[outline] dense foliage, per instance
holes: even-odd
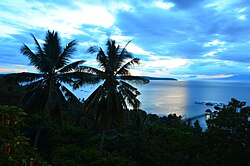
[[[232,106],[230,104],[234,99],[230,103],[219,111],[214,113],[213,117],[207,121],[208,128],[204,131],[199,130],[199,123],[195,127],[189,125],[183,120],[181,116],[174,115],[170,115],[162,117],[147,113],[141,110],[131,110],[129,119],[126,125],[106,133],[106,148],[102,153],[98,151],[100,136],[99,130],[95,129],[89,120],[82,113],[80,123],[69,121],[59,128],[48,122],[41,134],[41,142],[38,148],[40,153],[47,162],[53,165],[116,165],[139,165],[144,166],[159,165],[246,165],[250,160],[250,133],[250,123],[248,119],[250,107],[244,106],[238,109],[236,105]],[[28,134],[31,129],[20,125],[6,127],[6,124],[0,128],[6,132],[1,132],[2,160],[10,162],[8,157],[18,163],[25,161],[31,156],[31,152],[34,152],[28,144],[29,138],[34,139]],[[13,107],[1,107],[2,113],[4,108],[11,115]],[[34,123],[28,117],[25,122]],[[6,151],[6,145],[14,149]],[[21,112],[20,119],[23,116],[28,116]],[[22,133],[19,128],[22,128]],[[20,141],[13,141],[18,139]]]
[[[27,126],[24,121],[24,116],[28,115],[20,109],[16,107],[12,106],[13,107],[5,106],[0,106],[0,165],[23,166],[29,165],[27,164],[31,162],[31,160],[37,164],[38,165],[46,165],[46,163],[41,161],[40,157],[37,153],[36,149],[32,148],[29,144],[29,138],[25,136],[23,132],[21,131],[26,128],[27,128]]]

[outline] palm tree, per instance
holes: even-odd
[[[88,53],[98,53],[96,58],[99,64],[100,69],[92,68],[80,67],[80,72],[87,72],[92,73],[96,75],[104,81],[88,98],[85,102],[86,107],[86,111],[92,115],[97,123],[101,126],[102,135],[99,150],[102,151],[103,149],[105,133],[109,129],[113,126],[118,126],[123,124],[126,114],[128,110],[129,106],[135,109],[139,108],[140,102],[136,97],[141,94],[137,89],[128,82],[139,83],[145,84],[149,82],[148,80],[138,76],[132,76],[129,71],[132,66],[139,64],[139,58],[133,58],[132,54],[127,51],[126,47],[130,42],[127,43],[123,49],[121,46],[116,44],[115,40],[108,39],[106,44],[107,48],[105,53],[101,47],[93,46],[88,49]]]
[[[29,58],[30,64],[34,66],[40,73],[32,73],[28,72],[8,74],[6,77],[7,80],[16,80],[20,83],[24,83],[28,90],[22,101],[25,111],[32,112],[40,113],[44,119],[48,117],[55,121],[60,123],[66,116],[68,111],[67,106],[67,100],[78,101],[77,97],[69,90],[65,84],[73,85],[77,79],[81,78],[83,83],[89,82],[93,82],[97,79],[91,78],[92,74],[75,72],[75,69],[85,61],[82,60],[71,63],[69,63],[72,55],[76,49],[76,41],[74,40],[68,43],[64,49],[61,45],[60,38],[57,32],[52,31],[48,31],[44,43],[42,47],[33,34],[32,36],[35,42],[36,52],[33,52],[28,46],[24,44],[21,48],[21,53]],[[41,123],[37,133],[34,145],[35,147],[37,144],[41,129],[42,123]]]

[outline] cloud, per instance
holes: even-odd
[[[224,41],[214,40],[212,41],[207,43],[203,46],[207,47],[220,45],[224,45],[226,43]]]
[[[210,1],[207,2],[210,2],[206,4],[205,7],[208,8],[212,8],[218,11],[221,11],[232,8],[232,6],[236,5],[240,2],[237,0],[214,0]]]
[[[171,71],[175,69],[178,70],[178,68],[179,68],[186,65],[188,62],[188,60],[187,59],[173,58],[167,58],[169,59],[163,58],[165,59],[161,59],[155,60],[157,59],[150,61],[151,60],[144,61],[146,60],[141,60],[141,62],[140,66],[133,68],[132,73],[136,75],[144,75],[158,77],[170,76],[171,75]]]
[[[222,74],[218,74],[220,75],[196,75],[197,78],[202,79],[211,79],[226,78],[232,77],[235,75],[231,74],[226,75]]]
[[[183,66],[182,66],[176,70],[172,70],[170,74],[177,75],[222,75],[220,74],[228,75],[232,75],[230,74],[236,75],[241,73],[242,74],[246,74],[249,72],[247,68],[248,65],[249,67],[249,64],[239,62],[229,61],[214,59],[210,58],[212,59],[197,59],[189,60],[187,64]]]
[[[246,15],[242,15],[237,18],[240,20],[244,20],[242,21],[246,20],[247,20],[247,19]]]
[[[209,52],[203,55],[203,57],[211,57],[216,55],[218,53],[216,51],[213,51]]]
[[[150,61],[146,61],[142,62],[144,68],[157,68],[162,69],[160,68],[172,69],[177,68],[186,64],[187,64],[188,60],[187,59],[173,58],[171,59],[166,59],[158,60]]]
[[[55,3],[49,2],[27,1],[23,0],[17,1],[6,1],[4,0],[0,2],[0,5],[5,7],[6,11],[0,11],[0,20],[1,20],[4,21],[5,28],[3,29],[8,29],[5,27],[10,27],[11,32],[15,34],[22,30],[34,29],[38,28],[55,30],[61,32],[62,36],[70,38],[74,34],[87,34],[82,30],[82,26],[87,25],[93,25],[102,27],[107,28],[111,27],[115,21],[114,15],[109,11],[107,7],[99,5],[93,5],[85,3],[81,1],[74,1],[68,6],[59,5]],[[7,35],[10,33],[3,31],[5,32],[1,32],[1,35]],[[13,25],[19,28],[13,28],[12,29]],[[9,20],[5,21],[4,20]]]
[[[133,53],[136,54],[145,55],[149,55],[152,54],[148,51],[146,51],[142,48],[138,46],[133,43],[131,43],[126,47],[128,51]]]
[[[175,4],[170,2],[165,2],[158,0],[159,1],[155,1],[154,4],[156,7],[163,9],[170,9],[175,6]]]
[[[215,76],[237,74],[246,74],[249,72],[250,60],[249,48],[250,44],[250,22],[248,18],[250,14],[249,6],[250,2],[245,0],[155,0],[135,1],[131,0],[121,1],[97,1],[87,0],[83,1],[77,0],[68,1],[64,0],[58,1],[49,0],[43,1],[29,1],[25,0],[13,1],[2,0],[0,3],[1,10],[0,11],[0,54],[1,60],[0,64],[1,68],[7,68],[13,65],[25,65],[29,64],[28,58],[20,54],[20,48],[23,42],[34,51],[34,42],[30,34],[34,34],[41,44],[44,39],[47,29],[58,31],[61,37],[63,45],[74,39],[78,40],[77,52],[73,55],[73,60],[82,59],[87,60],[87,65],[95,64],[95,55],[87,54],[86,51],[90,45],[97,45],[105,48],[105,43],[108,37],[116,40],[118,44],[125,45],[128,41],[132,40],[126,49],[142,60],[142,65],[133,69],[133,72],[145,75],[169,76],[171,75],[186,78],[190,76],[202,75]]]

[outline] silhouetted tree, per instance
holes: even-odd
[[[123,123],[126,112],[128,109],[128,105],[132,106],[135,110],[139,108],[140,102],[136,97],[141,94],[135,87],[127,82],[140,83],[144,84],[149,82],[148,80],[138,76],[132,76],[128,70],[134,65],[139,65],[139,58],[133,58],[132,54],[127,51],[126,47],[129,43],[129,41],[123,49],[121,46],[116,44],[115,40],[108,39],[106,45],[107,48],[105,53],[102,48],[95,46],[90,47],[88,50],[89,53],[98,53],[96,58],[100,66],[100,69],[92,68],[81,67],[80,71],[89,72],[97,75],[101,79],[105,81],[100,85],[88,98],[85,103],[86,105],[86,111],[92,114],[97,123],[101,125],[102,134],[100,146],[100,151],[104,150],[103,149],[104,140],[105,132],[113,125],[120,125]]]
[[[39,73],[34,73],[28,72],[9,74],[5,77],[5,81],[16,80],[20,83],[24,83],[29,91],[24,97],[22,101],[24,105],[24,109],[29,112],[33,112],[38,113],[44,118],[49,117],[57,122],[61,123],[63,118],[65,118],[68,112],[66,99],[73,100],[77,102],[78,100],[76,97],[63,83],[71,85],[74,83],[76,78],[83,80],[84,83],[89,82],[94,82],[94,80],[91,74],[83,73],[76,72],[75,69],[85,61],[82,60],[71,63],[70,62],[71,55],[75,52],[76,48],[76,41],[74,40],[68,43],[64,49],[61,44],[60,38],[57,32],[52,31],[48,31],[44,43],[42,47],[33,34],[32,36],[35,42],[36,52],[33,52],[28,46],[24,44],[21,48],[21,53],[29,58],[31,64],[37,69]],[[36,135],[34,146],[38,145],[37,144],[41,129],[41,124]]]
[[[205,134],[208,142],[208,151],[211,155],[210,156],[217,164],[222,165],[244,165],[250,161],[249,155],[250,149],[250,123],[249,119],[250,113],[250,107],[246,107],[246,102],[241,102],[233,98],[232,98],[228,105],[223,107],[217,112],[212,112],[212,118],[208,119],[207,122],[208,128]],[[222,154],[218,155],[215,154]],[[215,164],[210,164],[213,165]]]

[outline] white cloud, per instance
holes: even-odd
[[[152,71],[142,70],[141,68],[142,64],[140,67],[137,67],[141,69],[131,69],[130,70],[131,75],[140,76],[145,76],[160,77],[169,77],[171,76],[170,72],[166,69],[156,69]]]
[[[226,43],[224,41],[214,40],[210,42],[209,42],[203,45],[206,47],[215,46],[219,45],[223,45]]]
[[[110,10],[113,14],[114,13],[120,10],[129,11],[133,10],[133,6],[130,5],[124,2],[118,1],[108,1],[108,5],[107,5],[109,12]]]
[[[153,4],[157,7],[163,9],[170,9],[175,6],[175,4],[170,2],[165,2],[158,0],[159,1],[155,1]]]
[[[133,43],[128,43],[130,44],[126,47],[128,51],[135,54],[145,55],[149,55],[152,54],[148,51],[146,51],[142,48],[138,46]]]
[[[182,66],[187,64],[188,62],[188,60],[187,59],[175,58],[171,58],[173,59],[161,60],[147,61],[143,61],[142,64],[143,67],[146,68],[150,69],[151,68],[155,68],[159,69],[160,68],[173,69],[178,68]]]
[[[247,19],[246,15],[242,15],[237,18],[240,20],[247,20]]]
[[[112,35],[109,37],[119,43],[122,43],[123,45],[128,44],[126,43],[133,39],[133,37],[128,36],[116,35]],[[130,44],[126,47],[128,48],[131,46],[128,46],[132,44],[133,43],[128,43]],[[133,47],[132,45],[131,47]]]
[[[101,6],[95,6],[78,2],[74,3],[79,7],[80,7],[80,10],[75,13],[76,14],[72,13],[73,19],[75,17],[76,17],[75,20],[76,21],[80,19],[82,24],[89,24],[99,26],[103,26],[101,27],[107,28],[113,25],[115,21],[115,19],[112,13],[108,12],[108,11],[105,7]],[[71,15],[67,17],[71,20],[72,19]],[[70,9],[69,13],[73,12]],[[67,16],[66,13],[65,16]],[[80,15],[77,15],[78,14]]]
[[[241,8],[237,9],[238,14],[239,13],[242,13],[246,11],[248,9],[245,7],[243,8]]]
[[[218,11],[224,10],[228,8],[229,8],[239,2],[237,1],[239,0],[210,0],[208,4],[204,6],[206,7],[204,8],[213,8]]]
[[[90,47],[92,45],[88,42],[82,42],[78,43],[78,45],[86,47],[86,46]]]
[[[0,22],[0,37],[7,38],[12,38],[11,35],[14,34],[18,34],[22,33],[22,30],[18,28],[7,26],[9,25],[4,25],[4,24]]]
[[[203,57],[211,57],[216,55],[218,53],[215,51],[211,51],[203,55]]]
[[[217,48],[216,50],[212,51],[209,52],[203,55],[203,57],[211,57],[215,56],[219,53],[221,53],[225,51],[226,50],[228,49],[226,48]]]
[[[166,59],[147,61],[141,60],[141,64],[138,66],[130,70],[131,74],[135,75],[159,77],[171,77],[171,71],[179,68],[184,66],[188,64],[188,60],[186,59],[176,58],[172,58],[170,59]]]
[[[0,35],[3,36],[10,34],[14,34],[19,33],[20,29],[39,29],[37,28],[55,30],[60,32],[63,37],[69,37],[73,34],[87,34],[80,29],[86,24],[108,28],[114,24],[115,18],[113,14],[109,11],[107,7],[103,6],[85,4],[81,2],[74,2],[73,0],[74,8],[69,6],[65,7],[50,3],[41,3],[36,1],[32,1],[28,2],[24,0],[15,1],[11,1],[1,0],[0,5],[7,9],[0,11],[0,21],[4,23],[4,28],[2,24]],[[12,28],[17,27],[19,28]]]
[[[220,74],[218,75],[197,75],[197,78],[204,79],[215,79],[222,78],[226,78],[234,76],[233,74]]]

